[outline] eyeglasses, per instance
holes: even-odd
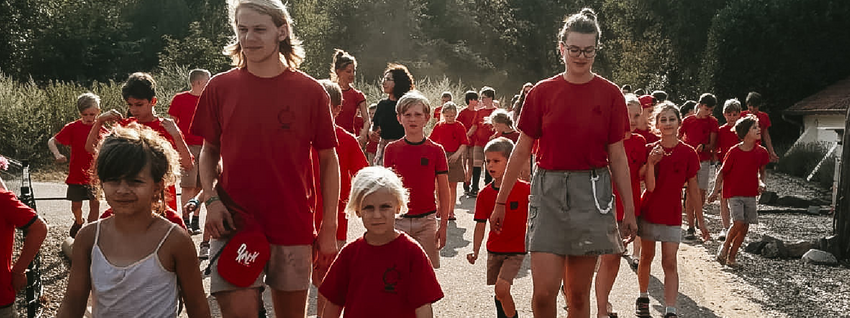
[[[561,41],[561,44],[568,47],[566,49],[569,56],[574,57],[578,57],[583,54],[587,58],[592,58],[596,56],[597,51],[596,47],[589,47],[582,49],[576,46],[569,46],[565,43]]]

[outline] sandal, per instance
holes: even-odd
[[[741,266],[737,261],[729,259],[727,259],[725,265],[731,268],[736,269],[740,268]]]
[[[651,318],[651,316],[649,308],[650,302],[649,298],[645,297],[638,297],[636,301],[635,308],[635,313],[636,317],[641,318]]]

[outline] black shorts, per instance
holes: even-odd
[[[90,185],[80,184],[68,184],[68,188],[66,194],[66,199],[70,201],[80,201],[95,200],[95,194],[93,189]]]

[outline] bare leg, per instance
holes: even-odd
[[[557,315],[557,296],[560,285],[559,283],[564,274],[565,257],[555,254],[539,252],[531,252],[531,268],[533,284],[532,309],[535,318],[555,318]]]
[[[748,232],[749,224],[743,222],[735,221],[733,227],[739,227],[736,235],[734,239],[731,243],[731,249],[729,250],[729,254],[728,259],[735,263],[736,259],[737,253],[745,237]]]
[[[655,253],[655,241],[643,239],[641,242],[642,246],[639,265],[638,266],[638,272],[639,292],[644,293],[648,292],[648,288],[650,276],[651,266]]]
[[[82,218],[82,201],[72,201],[71,204],[72,213],[75,221],[77,224],[81,224],[85,223],[83,219]]]
[[[272,289],[272,294],[273,304],[276,316],[276,317],[293,318],[302,318],[306,317],[306,305],[308,292],[307,290],[299,291],[293,291],[289,292],[285,291],[280,291]],[[256,316],[256,310],[253,315]]]
[[[721,194],[720,203],[721,213],[720,211],[722,224],[724,230],[728,230],[730,226],[730,212],[727,199],[722,197],[722,195]],[[728,237],[728,232],[727,235]]]
[[[568,296],[570,307],[568,315],[569,318],[590,318],[589,300],[591,284],[592,284],[593,274],[597,260],[597,256],[567,256],[566,261],[568,264],[568,268],[565,285],[569,285],[568,292]]]
[[[662,256],[662,267],[665,275],[664,278],[664,291],[665,303],[667,307],[676,307],[678,292],[679,281],[677,265],[677,259],[678,243],[668,242],[661,242]]]
[[[457,182],[451,182],[449,183],[450,193],[450,201],[449,218],[451,219],[455,218],[455,214],[454,211],[456,206],[457,198]]]
[[[221,309],[222,317],[227,318],[256,318],[259,310],[258,305],[261,296],[259,288],[252,288],[250,289],[244,289],[215,293],[214,295]]]
[[[89,204],[90,210],[88,216],[88,222],[93,222],[97,220],[99,216],[100,201],[97,199],[91,199],[93,200],[89,200]]]
[[[495,290],[496,298],[501,302],[503,310],[506,316],[510,317],[514,317],[516,313],[516,309],[514,301],[512,296],[510,293],[511,287],[511,283],[502,279],[498,279],[495,286]]]
[[[620,254],[608,254],[600,256],[601,260],[600,266],[596,276],[596,281],[595,290],[597,302],[597,315],[600,316],[608,313],[609,294],[616,280],[620,265]]]

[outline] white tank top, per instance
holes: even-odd
[[[175,226],[173,223],[160,242],[155,251],[138,261],[128,266],[120,267],[112,265],[102,253],[98,244],[101,220],[97,222],[96,238],[92,249],[90,273],[91,273],[93,301],[93,317],[119,317],[123,318],[146,317],[158,318],[163,317],[176,317],[178,302],[178,286],[176,274],[165,269],[159,260],[158,251]]]

